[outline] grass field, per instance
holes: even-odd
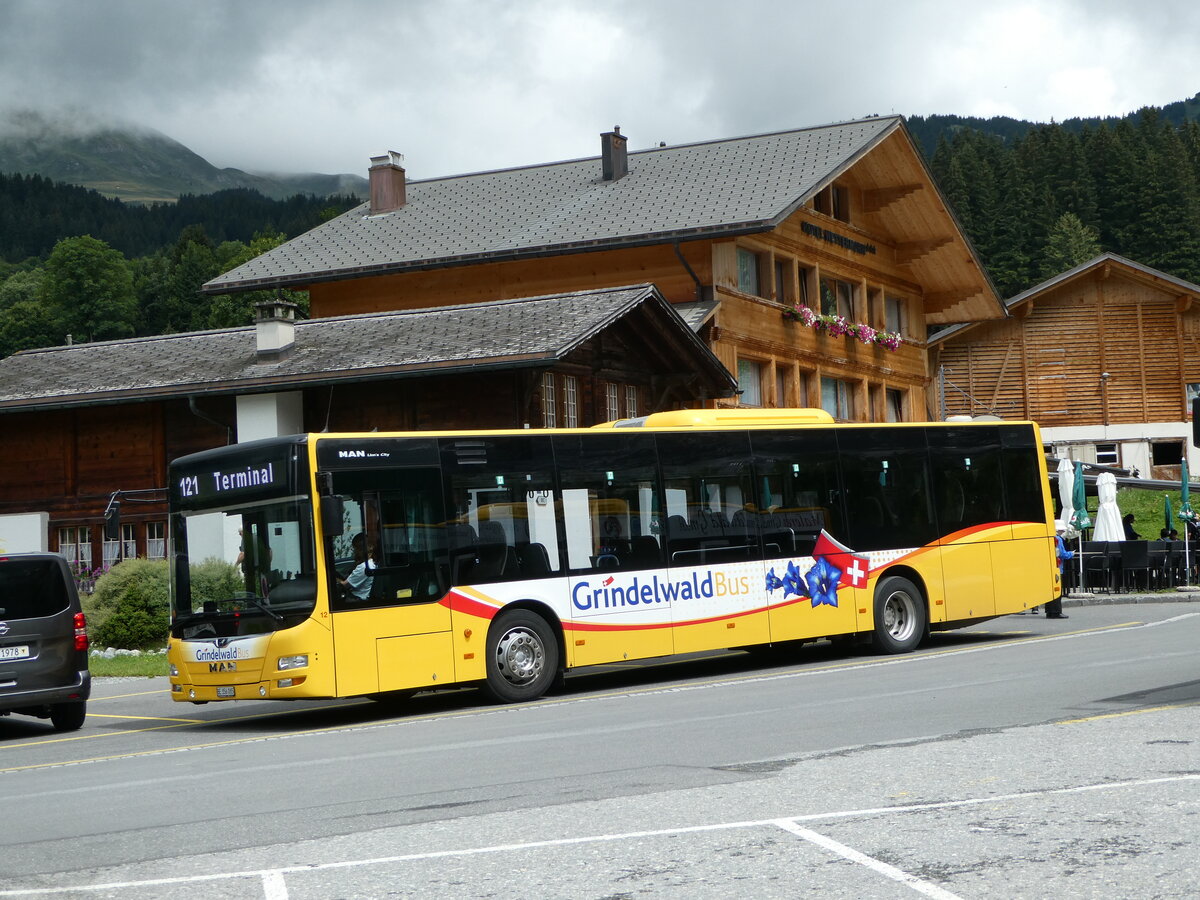
[[[146,677],[163,676],[168,675],[168,664],[165,654],[134,656],[121,656],[110,659],[93,656],[89,658],[89,669],[93,677],[133,677],[142,676]]]

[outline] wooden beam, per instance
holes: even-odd
[[[1185,294],[1176,298],[1175,305],[1175,312],[1179,314],[1187,313],[1190,309],[1193,301],[1192,295]]]
[[[926,310],[933,309],[939,311],[944,310],[972,299],[978,292],[963,289],[948,291],[930,292],[923,295],[922,300]]]
[[[1014,318],[1025,319],[1032,315],[1034,305],[1032,301],[1027,301],[1009,310]]]
[[[863,212],[868,213],[878,212],[895,203],[925,188],[925,184],[917,183],[867,190],[863,190],[862,201]]]
[[[895,260],[897,265],[907,265],[935,251],[952,243],[952,236],[944,236],[922,241],[895,244]]]

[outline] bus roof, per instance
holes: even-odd
[[[594,426],[598,428],[667,428],[684,427],[711,428],[757,426],[808,425],[834,425],[834,418],[826,410],[809,408],[718,408],[714,409],[684,409],[659,412],[640,417],[619,420]]]

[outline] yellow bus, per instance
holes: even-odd
[[[173,699],[186,702],[269,698],[396,697],[419,690],[476,682],[499,702],[539,698],[564,672],[584,666],[699,651],[840,638],[868,641],[883,654],[912,651],[929,634],[1042,605],[1061,594],[1049,487],[1039,432],[1033,422],[838,424],[820,410],[690,410],[659,413],[587,429],[297,435],[220,448],[177,459],[170,468],[172,594],[169,657]]]

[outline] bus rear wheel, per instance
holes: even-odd
[[[494,621],[489,631],[487,643],[487,667],[485,689],[492,698],[501,702],[519,702],[533,700],[543,695],[555,680],[559,667],[559,648],[553,630],[542,617],[528,610],[517,609],[501,613]]]
[[[898,576],[890,576],[883,579],[877,584],[874,601],[874,628],[872,643],[875,650],[882,653],[895,654],[909,652],[916,649],[927,631],[926,607],[923,596],[918,588],[908,579]]]

